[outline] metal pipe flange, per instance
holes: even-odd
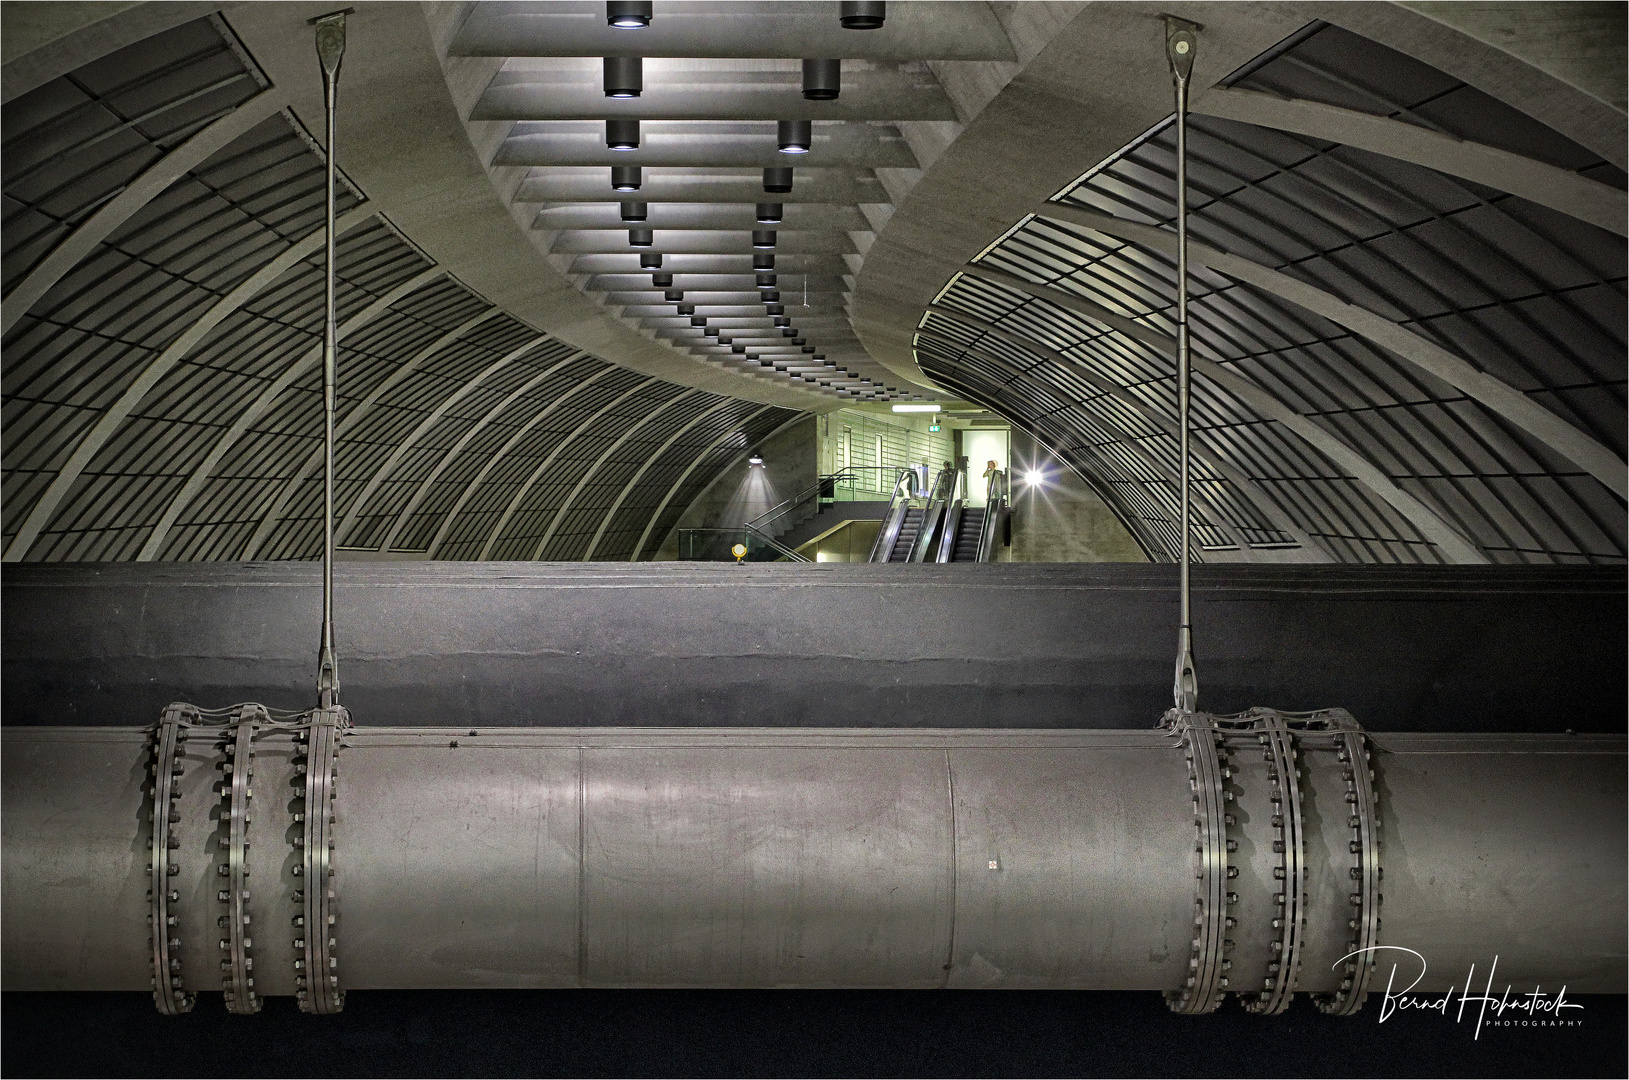
[[[340,986],[336,949],[337,918],[335,868],[333,864],[337,762],[340,735],[350,727],[349,713],[340,705],[312,711],[307,728],[296,736],[304,751],[295,758],[296,769],[304,774],[303,792],[294,819],[301,827],[294,841],[301,850],[293,872],[302,877],[302,887],[293,894],[298,913],[293,918],[297,998],[302,1011],[318,1014],[337,1013],[343,1009],[344,993]]]
[[[262,1003],[254,988],[251,928],[247,830],[252,789],[254,740],[257,730],[271,721],[267,711],[257,704],[242,705],[234,725],[225,729],[222,769],[223,819],[225,838],[225,860],[220,867],[221,876],[227,879],[217,896],[226,909],[218,921],[225,934],[219,944],[226,956],[221,960],[223,992],[228,1012],[248,1015],[260,1011]]]
[[[178,905],[180,895],[172,879],[178,876],[181,868],[173,854],[181,845],[176,829],[179,794],[178,780],[184,775],[184,745],[188,736],[187,725],[198,718],[197,710],[186,704],[168,705],[152,735],[150,836],[149,887],[150,957],[155,1004],[161,1013],[174,1015],[191,1011],[196,999],[185,991],[181,968]]]

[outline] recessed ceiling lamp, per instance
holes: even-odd
[[[884,25],[886,17],[886,3],[879,0],[872,2],[852,2],[845,0],[839,3],[839,14],[841,26],[846,29],[871,30],[880,28]]]
[[[642,169],[638,166],[620,166],[611,168],[611,186],[614,191],[636,191],[640,189],[642,182]]]
[[[816,351],[814,346],[803,346],[800,351],[805,354],[812,354]]]
[[[791,343],[796,346],[802,346],[806,344],[806,338],[800,337],[794,337]]]
[[[772,230],[752,230],[752,245],[754,249],[773,250],[776,246],[776,232]]]
[[[610,118],[605,121],[605,140],[608,149],[615,151],[634,151],[640,146],[640,121],[636,118]]]
[[[772,288],[776,286],[777,280],[777,275],[771,271],[767,273],[757,273],[755,281],[756,286],[760,288]]]
[[[643,202],[625,201],[620,204],[620,216],[622,221],[647,221],[647,204]]]
[[[677,306],[677,313],[680,315],[693,316],[695,311],[695,305],[692,303],[682,303]],[[705,319],[702,319],[702,325],[705,325]]]
[[[758,466],[763,466],[764,460],[759,454],[753,453],[748,460],[749,465],[757,467]]]
[[[766,315],[775,316],[779,316],[784,314],[784,306],[779,303],[765,303]]]
[[[730,345],[734,339],[726,335],[720,334],[718,337],[718,343],[721,345]]]
[[[737,354],[744,354],[746,351],[746,346],[743,344],[732,344],[731,349],[732,353]]]
[[[720,336],[720,330],[717,328],[708,327],[704,332],[704,337],[709,337],[716,338]]]
[[[614,28],[633,29],[648,27],[653,16],[653,3],[647,0],[608,0],[606,7],[607,25]],[[846,19],[846,8],[851,7],[879,7],[883,5],[854,5],[844,4],[845,13],[843,25],[848,26]]]
[[[774,325],[778,327],[790,327],[790,317],[780,316],[774,319]]]
[[[643,269],[658,269],[662,267],[663,263],[663,255],[660,253],[649,252],[640,254],[640,267]]]
[[[937,413],[941,411],[941,406],[936,403],[914,403],[912,404],[897,404],[892,407],[892,411],[896,413]]]
[[[759,224],[779,224],[783,219],[783,205],[779,203],[757,203],[755,219]]]
[[[780,120],[778,124],[778,148],[780,153],[795,154],[804,154],[810,151],[812,144],[812,122],[808,120]]]
[[[778,304],[780,300],[778,290],[765,290],[760,293],[760,301],[768,304]]]
[[[773,270],[775,267],[775,256],[773,252],[755,252],[753,256],[753,269],[756,271],[762,271]]]
[[[652,286],[658,288],[670,288],[673,284],[673,276],[671,272],[665,272],[652,274]]]
[[[792,338],[798,337],[798,331],[790,326],[786,326],[781,329],[781,333],[783,337]],[[778,319],[777,323],[781,321]]]
[[[803,96],[809,100],[836,100],[840,94],[840,81],[841,61],[837,59],[804,59],[802,63],[803,67]]]
[[[763,170],[763,188],[766,193],[773,193],[780,194],[792,192],[794,179],[793,169],[789,167],[768,167]]]
[[[650,247],[653,243],[653,230],[646,228],[636,228],[628,230],[629,244],[633,247]]]
[[[679,289],[667,289],[664,293],[664,300],[668,302],[678,302],[683,300],[684,296],[684,292]]]
[[[699,316],[692,315],[690,322],[692,327],[706,327],[708,318]],[[693,312],[693,305],[681,305],[681,309],[689,306]],[[681,314],[685,313],[681,310]]]
[[[642,90],[642,57],[604,57],[603,62],[604,93],[606,97],[621,99],[640,97]]]

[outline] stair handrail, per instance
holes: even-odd
[[[816,483],[782,501],[752,520],[743,524],[744,530],[751,536],[789,560],[799,562],[812,561],[790,547],[780,543],[774,534],[769,531],[775,519],[790,513],[809,499],[811,495],[818,501],[822,492],[829,487],[834,490],[837,485],[846,481],[852,487],[859,479],[854,473],[845,471],[819,477]]]

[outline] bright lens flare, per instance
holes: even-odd
[[[1031,486],[1038,486],[1044,482],[1045,478],[1045,474],[1041,471],[1032,469],[1025,472],[1022,478],[1024,483]]]

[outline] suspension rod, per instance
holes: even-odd
[[[1195,52],[1197,24],[1166,15],[1167,54],[1174,85],[1177,144],[1177,173],[1176,177],[1178,252],[1177,285],[1177,389],[1179,418],[1180,488],[1180,558],[1179,563],[1180,619],[1179,642],[1173,691],[1176,710],[1185,714],[1198,710],[1198,686],[1192,651],[1191,558],[1190,361],[1188,302],[1187,158],[1186,119],[1190,76]]]

